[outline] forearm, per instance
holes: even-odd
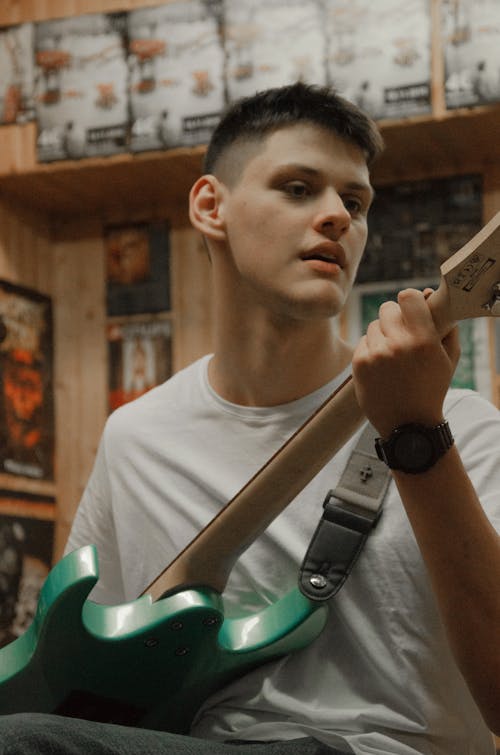
[[[395,472],[394,477],[428,571],[444,625],[457,663],[489,727],[496,733],[500,732],[500,646],[498,634],[500,623],[500,539],[484,512],[455,447],[452,447],[433,468],[423,474],[413,475]]]

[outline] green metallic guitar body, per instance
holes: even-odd
[[[201,705],[210,694],[254,667],[306,645],[321,631],[326,619],[326,609],[310,602],[296,589],[258,614],[247,618],[224,619],[222,596],[211,588],[182,589],[154,602],[148,594],[130,603],[114,606],[103,606],[86,599],[99,577],[95,546],[86,546],[66,556],[51,571],[42,589],[35,618],[27,633],[0,650],[0,714],[28,711],[47,712],[184,733]]]

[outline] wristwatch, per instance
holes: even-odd
[[[453,444],[454,440],[447,422],[443,421],[439,425],[431,427],[415,423],[404,424],[394,429],[389,437],[385,440],[376,437],[375,447],[378,457],[392,469],[414,474],[421,473],[431,468]]]

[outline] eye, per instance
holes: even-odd
[[[352,216],[357,216],[363,212],[363,204],[361,200],[355,197],[344,197],[343,202],[345,207]]]
[[[303,181],[296,180],[294,181],[290,181],[283,185],[283,191],[287,194],[293,199],[299,199],[307,197],[311,195],[311,190],[309,186]]]

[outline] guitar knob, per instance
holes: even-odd
[[[492,293],[491,297],[489,301],[483,305],[483,308],[489,311],[492,316],[500,316],[500,282],[496,282],[492,288]]]

